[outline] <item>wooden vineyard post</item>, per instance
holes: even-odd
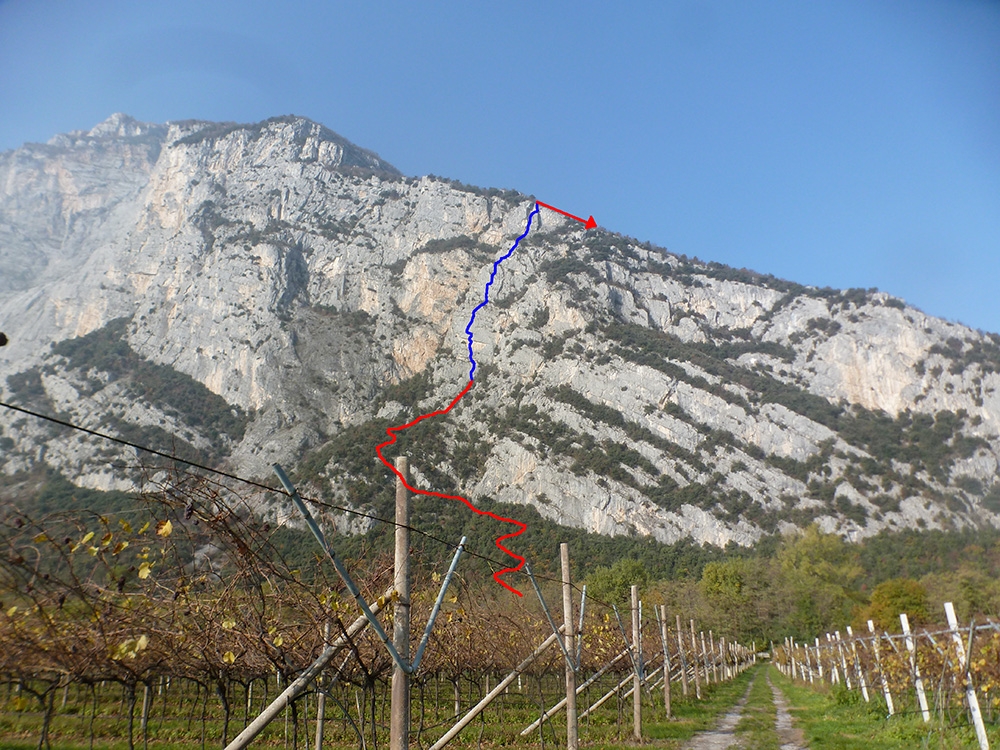
[[[682,693],[685,698],[689,694],[687,674],[687,662],[684,655],[683,632],[680,615],[676,615],[676,627],[678,647],[678,657],[680,664],[682,688]]]
[[[981,750],[989,750],[989,744],[977,696],[968,665],[970,655],[966,653],[961,634],[959,633],[957,619],[952,601],[944,604],[947,619],[958,659],[959,668],[965,681],[967,701],[974,725],[979,746]]]
[[[640,647],[640,632],[638,586],[632,584],[631,590],[632,628],[633,633],[632,645],[635,662],[634,667],[633,696],[633,736],[636,741],[642,741],[641,693],[641,682],[640,667],[642,659],[639,651]]]
[[[698,667],[699,668],[698,650],[695,627],[695,622],[693,618],[690,621],[691,647],[692,651],[692,661],[697,699],[701,700],[702,696],[701,689],[701,684]]]
[[[315,750],[322,750],[324,730],[325,712],[326,685],[322,683],[322,676],[317,676],[317,713],[315,743]],[[324,623],[324,647],[328,646],[330,641],[330,622]]]
[[[847,664],[840,631],[839,630],[834,632],[837,643],[838,652],[844,676],[844,682],[847,689],[852,690],[852,684],[849,670]]]
[[[826,633],[827,645],[826,649],[829,656],[831,667],[830,671],[831,679],[831,686],[840,683],[839,668],[833,650],[833,638],[830,633]]]
[[[713,630],[709,630],[709,642],[712,665],[712,669],[714,681],[717,683],[719,682],[719,675],[718,662],[713,634]]]
[[[721,661],[722,681],[728,681],[731,677],[729,666],[729,662],[727,650],[727,643],[725,638],[720,635],[719,644],[719,657]]]
[[[867,623],[869,631],[872,635],[873,648],[876,665],[880,678],[889,716],[894,715],[894,707],[891,692],[881,664],[880,655],[880,636],[876,634],[874,624],[872,620],[868,620]]]
[[[570,660],[576,652],[573,607],[568,544],[563,542],[560,546],[560,556],[561,560],[565,650],[569,657],[565,659],[566,705],[567,727],[567,750],[579,750],[576,692],[576,673],[573,665]]]
[[[818,671],[818,677],[822,683],[824,676],[822,659],[821,652],[820,642],[818,637],[815,637],[815,644],[816,656]]]
[[[855,668],[855,673],[864,699],[866,703],[870,702],[867,683],[863,670],[861,662],[859,658],[857,646],[857,640],[854,636],[853,631],[851,626],[847,626],[847,631],[848,635],[851,639],[852,654]]]
[[[930,714],[922,679],[916,657],[916,651],[915,642],[910,630],[907,616],[904,612],[899,615],[907,649],[910,656],[911,670],[913,675],[914,683],[923,719],[925,723],[930,722]]]
[[[710,671],[704,631],[699,631],[701,646],[701,653],[706,686],[710,685],[712,681]]]
[[[397,476],[395,514],[395,581],[394,586],[397,596],[394,611],[393,645],[402,659],[409,661],[410,621],[410,500],[409,493],[402,478]],[[410,676],[399,664],[394,664],[391,682],[390,733],[390,750],[408,750],[410,715]],[[395,459],[396,468],[403,478],[408,478],[408,462],[406,457],[400,456]]]
[[[666,616],[666,609],[665,605],[660,605],[660,625],[662,646],[664,655],[664,696],[666,716],[668,720],[671,718],[671,688],[670,684],[671,672],[671,666],[668,645],[668,634]]]

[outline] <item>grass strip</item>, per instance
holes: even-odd
[[[809,746],[815,750],[870,750],[877,747],[881,750],[910,750],[915,747],[930,750],[954,750],[977,747],[974,729],[961,718],[954,724],[934,713],[931,723],[924,723],[919,713],[912,712],[887,718],[884,701],[874,697],[866,704],[858,691],[848,691],[841,686],[807,685],[794,682],[774,669],[770,670],[771,679],[787,698],[794,725],[802,729]],[[1000,745],[1000,727],[988,726],[987,731],[992,748]]]
[[[746,750],[780,750],[780,739],[776,730],[777,711],[766,675],[766,670],[757,670],[742,716],[736,727],[736,734],[740,742],[740,747]]]

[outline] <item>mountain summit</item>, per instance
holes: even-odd
[[[375,504],[390,480],[373,453],[386,427],[447,404],[468,380],[465,326],[493,265],[521,233],[534,200],[512,191],[475,188],[435,177],[408,178],[373,153],[302,117],[280,117],[249,125],[188,121],[151,125],[117,114],[94,128],[0,154],[0,325],[11,341],[0,352],[3,400],[259,478],[279,460],[312,492],[361,508]],[[401,443],[421,487],[532,506],[549,519],[603,533],[750,545],[764,534],[810,523],[857,538],[885,528],[999,525],[1000,338],[929,316],[882,292],[813,288],[684,256],[546,212],[501,269],[476,323],[477,385],[454,413]],[[0,482],[11,486],[46,467],[87,488],[133,488],[135,457],[105,442],[3,410],[0,414]]]

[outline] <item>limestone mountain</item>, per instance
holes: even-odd
[[[303,117],[278,117],[251,126],[191,121],[152,125],[116,114],[99,126],[0,154],[0,326],[11,342],[0,350],[3,400],[256,477],[268,477],[274,460],[286,464],[313,493],[364,508],[388,482],[373,452],[386,427],[447,404],[469,380],[465,328],[492,266],[523,230],[534,199],[516,192],[476,188],[433,176],[407,177],[378,157]],[[603,533],[750,545],[761,535],[813,522],[856,538],[889,527],[1000,525],[1000,337],[934,318],[878,291],[818,289],[694,259],[544,212],[515,254],[504,262],[476,326],[477,376],[473,391],[447,419],[424,425],[400,441],[422,486],[484,499],[534,505],[545,518]],[[0,482],[10,485],[46,466],[82,487],[127,490],[133,487],[135,456],[96,438],[0,409]]]

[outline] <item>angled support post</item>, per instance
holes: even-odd
[[[550,708],[545,710],[542,717],[536,720],[530,725],[520,732],[520,736],[526,736],[539,727],[543,720],[550,720],[553,716],[564,708],[566,704],[565,697],[555,704]],[[582,684],[576,687],[576,693],[578,696],[587,688],[599,679],[619,661],[627,655],[627,651],[622,651],[618,655]]]
[[[561,640],[562,627],[550,635],[524,660],[495,687],[475,706],[466,713],[462,718],[431,746],[429,750],[440,750],[459,734],[473,720],[522,673],[554,643]]]
[[[443,581],[441,589],[434,605],[420,643],[415,654],[410,672],[415,673],[418,669],[431,634],[433,627],[438,616],[445,596],[450,584],[467,541],[467,537],[463,536],[459,544],[450,566]]]
[[[307,507],[288,477],[279,464],[273,464],[273,468],[279,480],[289,495],[323,550],[332,561],[338,574],[358,604],[373,629],[388,651],[397,667],[408,672],[410,667],[397,651],[389,637],[379,622],[341,561],[329,546],[325,536]]]
[[[552,617],[551,613],[534,576],[529,564],[525,562],[524,571],[528,576],[539,600],[547,620],[554,633],[559,634],[563,628],[557,627]],[[575,670],[575,667],[563,639],[559,638],[557,641],[560,648],[568,665]]]
[[[343,635],[331,644],[326,646],[314,663],[289,684],[233,741],[224,750],[242,750],[274,719],[283,711],[321,674],[323,670],[349,643],[351,638],[361,632],[370,622],[366,615],[362,615],[346,628]],[[382,601],[388,601],[393,593],[391,589],[383,596]],[[376,612],[381,606],[376,602]]]
[[[355,599],[361,610],[391,656],[395,665],[408,675],[417,671],[444,598],[464,549],[466,537],[461,540],[443,583],[412,664],[407,661],[398,651],[369,606],[341,561],[330,547],[322,531],[295,488],[279,464],[274,464],[273,468],[276,474],[323,550],[333,563],[339,576]]]

